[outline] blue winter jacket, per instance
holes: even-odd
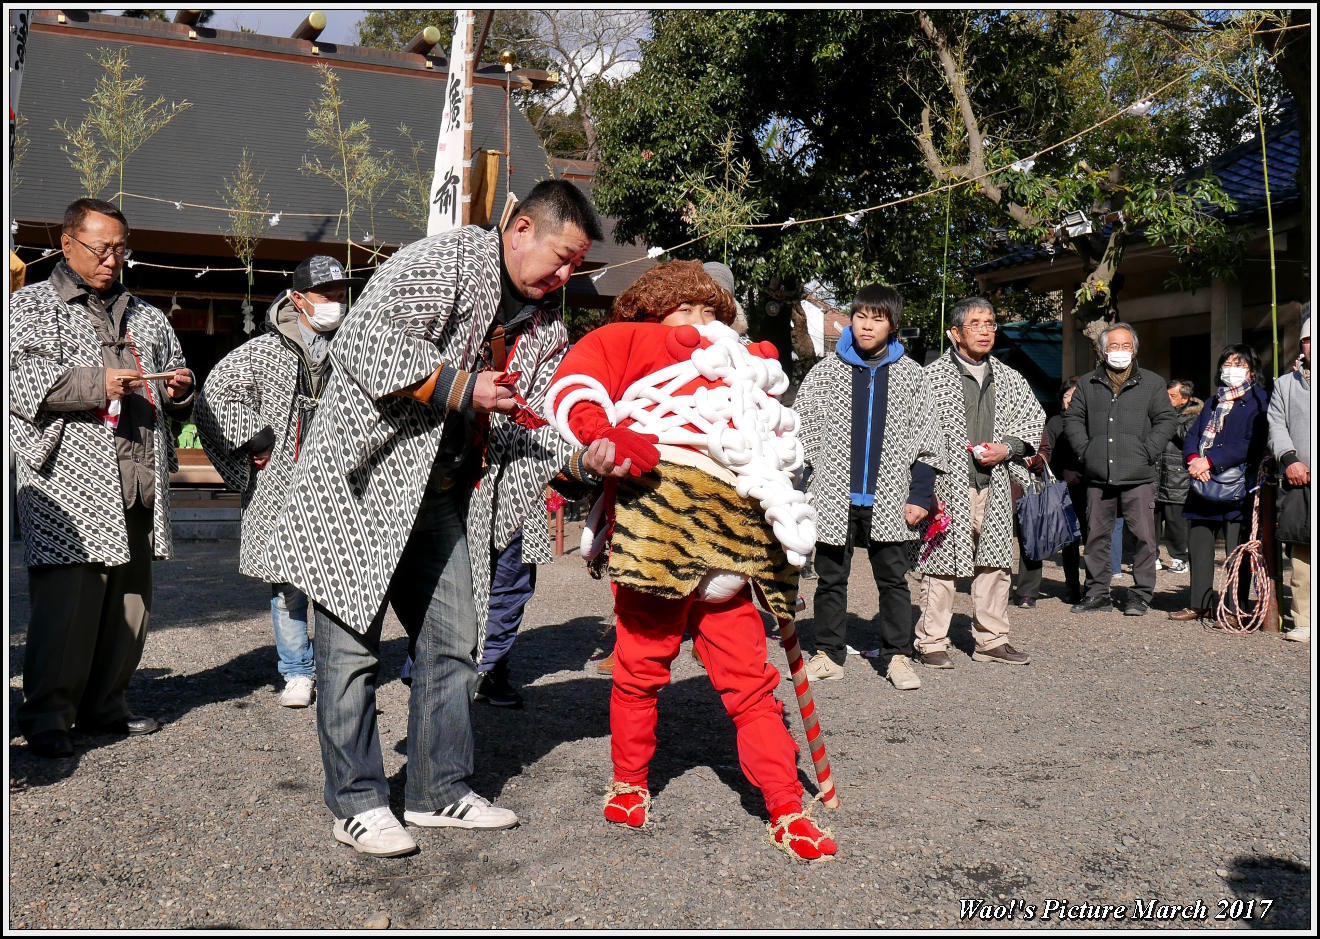
[[[1257,384],[1233,405],[1212,444],[1204,454],[1209,461],[1213,472],[1246,464],[1248,497],[1241,505],[1210,502],[1200,497],[1193,488],[1188,495],[1183,514],[1186,519],[1218,522],[1243,520],[1243,509],[1250,511],[1258,468],[1266,450],[1268,431],[1267,421],[1268,395]],[[1206,403],[1196,421],[1187,432],[1183,450],[1185,460],[1199,454],[1203,434],[1214,414],[1220,397],[1217,391]]]
[[[850,326],[842,330],[836,349],[838,356],[852,368],[850,475],[850,503],[855,506],[872,506],[874,502],[874,486],[878,473],[884,442],[884,433],[888,396],[888,366],[897,361],[906,353],[899,339],[891,339],[879,359],[867,362],[856,348]],[[919,462],[914,467],[908,502],[928,506],[933,491],[934,471]]]

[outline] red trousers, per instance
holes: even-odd
[[[697,653],[736,728],[739,763],[747,779],[761,791],[768,810],[800,802],[804,789],[798,780],[796,762],[797,746],[784,724],[782,704],[772,695],[781,675],[767,661],[766,635],[762,620],[752,602],[749,588],[724,603],[704,603],[693,599],[669,600],[620,586],[616,592],[616,639],[610,719],[614,779],[646,787],[649,765],[656,747],[657,694],[670,681],[670,665],[679,652],[685,629],[692,632]]]

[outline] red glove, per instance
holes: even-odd
[[[616,449],[615,458],[616,464],[620,464],[626,459],[632,459],[630,471],[632,476],[639,476],[654,469],[659,460],[658,438],[653,435],[644,435],[630,429],[621,427],[610,427],[599,434],[597,439],[606,439],[614,443]]]

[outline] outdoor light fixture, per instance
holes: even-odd
[[[499,61],[506,73],[514,70],[515,56],[511,49],[506,48],[499,53]]]
[[[1080,209],[1065,215],[1062,221],[1062,227],[1069,238],[1077,238],[1091,233],[1093,229],[1088,215]]]

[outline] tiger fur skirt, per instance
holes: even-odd
[[[788,562],[784,551],[756,502],[740,497],[731,485],[696,468],[662,460],[657,469],[638,478],[620,479],[616,496],[614,525],[610,545],[609,575],[616,584],[666,598],[679,599],[692,593],[711,571],[730,571],[747,576],[760,587],[770,611],[778,618],[791,619],[796,615],[799,570]]]

